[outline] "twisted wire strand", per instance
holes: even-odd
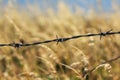
[[[90,34],[84,34],[70,37],[62,38],[58,38],[58,37],[59,36],[55,36],[57,37],[56,39],[41,41],[40,42],[26,43],[20,43],[22,42],[18,43],[14,42],[7,44],[0,44],[0,47],[9,46],[17,48],[25,46],[30,46],[42,44],[54,42],[57,42],[57,44],[61,42],[64,42],[70,40],[79,38],[84,37],[96,36],[100,36],[100,41],[102,37],[105,36],[109,35],[120,34],[120,31],[114,32],[113,33],[111,28],[110,30],[109,30],[105,32],[101,32],[101,31],[98,33],[92,34],[94,33]]]

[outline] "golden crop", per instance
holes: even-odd
[[[99,37],[90,37],[67,41],[56,45],[56,43],[43,44],[41,45],[25,47],[17,48],[17,49],[13,47],[0,47],[0,80],[84,80],[82,79],[89,76],[89,80],[119,80],[120,76],[119,77],[120,71],[119,67],[120,65],[120,61],[118,60],[115,61],[110,63],[104,64],[99,65],[100,64],[100,63],[111,59],[116,57],[120,55],[119,50],[120,52],[120,43],[119,39],[120,39],[119,35],[115,35],[111,36],[107,36],[103,37],[100,41]],[[44,13],[40,10],[37,8],[32,9],[34,8],[32,6],[28,5],[29,11],[22,10],[18,10],[14,5],[10,5],[6,6],[4,10],[2,9],[1,8],[0,23],[0,43],[12,43],[12,41],[19,42],[22,40],[26,43],[30,43],[38,41],[42,41],[56,38],[56,34],[59,37],[68,37],[76,35],[92,33],[99,33],[99,30],[106,31],[110,29],[113,29],[113,31],[120,31],[120,18],[119,11],[116,11],[116,13],[109,14],[107,13],[101,12],[101,14],[96,13],[92,8],[89,12],[84,15],[84,13],[81,9],[77,9],[75,13],[72,13],[67,6],[61,3],[57,12],[55,12],[51,9],[50,9],[45,13]],[[87,75],[84,75],[87,71],[93,68],[98,65],[99,66],[92,72]]]

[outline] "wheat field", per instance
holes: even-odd
[[[120,41],[119,43],[120,36],[118,35],[113,35],[111,36],[107,36],[103,37],[100,41],[100,37],[93,37],[81,38],[64,42],[57,45],[54,43],[43,44],[34,46],[22,47],[18,48],[10,47],[0,47],[0,80],[119,80],[120,76],[119,77],[120,71],[120,61],[119,59],[110,63],[100,65],[100,63],[111,59],[116,57],[120,55]],[[120,19],[119,10],[116,10],[116,12],[112,14],[108,13],[101,12],[101,14],[96,13],[95,11],[91,9],[87,14],[83,15],[84,14],[80,8],[77,8],[76,12],[72,13],[66,5],[62,3],[61,3],[57,6],[59,7],[57,12],[55,12],[51,9],[48,9],[46,13],[43,13],[37,6],[33,9],[32,5],[28,5],[30,10],[31,11],[19,10],[13,5],[11,4],[5,5],[5,9],[1,9],[0,16],[0,43],[11,43],[14,41],[19,43],[21,39],[22,40],[26,43],[30,43],[38,41],[42,41],[56,38],[56,34],[59,37],[68,37],[76,35],[92,33],[99,33],[99,30],[106,31],[110,29],[113,29],[113,31],[119,31],[120,29]],[[98,65],[100,66],[98,66],[93,72],[89,73],[86,76],[87,71],[93,68]]]

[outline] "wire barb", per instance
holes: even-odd
[[[57,40],[56,38],[57,45],[61,42],[62,42],[66,41],[65,38],[58,38],[57,34],[56,36]]]
[[[15,43],[14,41],[8,45],[16,48],[20,48],[22,45],[22,43]]]
[[[107,35],[113,30],[111,29],[105,32],[102,32],[100,28],[100,39],[101,41],[102,37]]]
[[[7,46],[11,46],[17,48],[19,48],[25,46],[30,46],[42,44],[54,42],[57,42],[57,46],[61,41],[61,43],[66,41],[79,38],[84,37],[96,36],[100,36],[100,40],[101,40],[103,36],[111,35],[120,34],[120,31],[116,32],[110,32],[113,30],[111,29],[105,32],[102,32],[100,28],[100,33],[94,34],[86,34],[80,35],[69,37],[63,38],[59,38],[56,34],[56,39],[48,40],[37,42],[29,43],[29,44],[24,42],[24,40],[20,40],[20,41],[21,42],[17,43],[13,41],[12,43],[8,44],[0,44],[0,47]]]

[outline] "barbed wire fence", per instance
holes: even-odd
[[[24,43],[23,39],[22,41],[21,39],[19,43],[17,43],[13,41],[12,43],[4,44],[0,44],[0,47],[6,47],[4,46],[8,47],[6,46],[11,47],[18,48],[28,46],[33,46],[47,43],[56,42],[56,44],[58,44],[66,41],[75,39],[84,37],[99,36],[101,41],[102,37],[108,36],[111,35],[120,34],[120,31],[113,32],[112,29],[109,30],[105,32],[102,32],[100,28],[100,32],[98,33],[92,33],[79,35],[70,37],[60,38],[57,36],[56,35],[56,39],[42,41],[38,42],[28,43]],[[103,64],[110,63],[119,59],[120,59],[120,55],[116,57],[112,59],[111,59],[99,64],[86,72],[85,73],[84,75],[88,75],[88,74],[93,72],[93,71],[97,69],[97,67],[98,67]]]
[[[38,42],[28,43],[24,43],[24,41],[19,41],[21,42],[17,43],[13,41],[12,43],[4,44],[0,44],[0,47],[9,46],[13,47],[18,48],[25,46],[31,46],[43,44],[47,43],[56,42],[57,44],[60,43],[70,40],[71,40],[84,37],[96,36],[100,36],[100,41],[102,38],[103,37],[109,35],[111,35],[120,34],[120,31],[116,32],[112,32],[112,29],[109,30],[105,32],[101,32],[101,29],[99,33],[93,34],[94,33],[90,34],[86,34],[75,36],[63,38],[58,38],[60,37],[56,36],[56,39],[48,40]]]

